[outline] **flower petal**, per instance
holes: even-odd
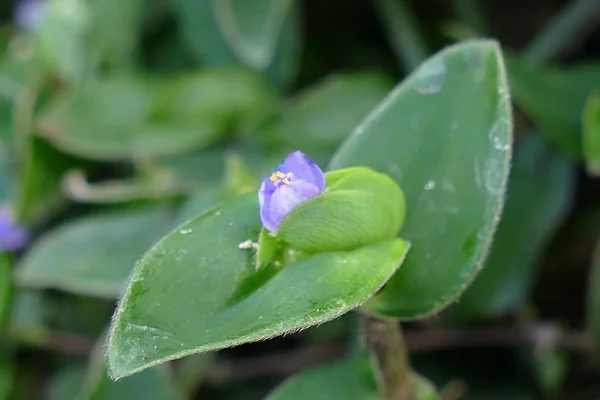
[[[267,177],[263,182],[259,191],[259,202],[261,222],[268,230],[272,232],[276,230],[278,225],[272,220],[270,212],[270,208],[272,196],[275,191],[275,186]]]
[[[272,229],[266,225],[264,226],[272,232],[278,228],[281,223],[289,213],[291,211],[299,205],[313,197],[317,196],[322,191],[314,184],[309,182],[296,180],[289,185],[283,185],[276,189],[270,200],[268,215],[275,228],[276,229]]]
[[[0,207],[0,252],[11,251],[17,250],[26,246],[29,241],[29,231],[25,228],[17,226],[14,222],[8,209],[4,207]]]
[[[284,161],[279,167],[279,170],[284,173],[290,172],[294,175],[294,179],[310,183],[316,186],[321,193],[325,187],[325,177],[321,169],[305,154],[299,151],[297,151],[288,155]]]
[[[15,227],[11,230],[3,233],[0,239],[0,253],[6,251],[13,251],[18,250],[26,246],[29,241],[29,233],[27,229],[18,227],[20,228]]]

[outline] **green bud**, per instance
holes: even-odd
[[[309,253],[349,250],[371,243],[392,238],[398,235],[405,218],[405,198],[401,189],[389,176],[364,167],[356,167],[326,173],[326,187],[323,193],[303,203],[289,213],[278,229],[277,236],[293,248]]]

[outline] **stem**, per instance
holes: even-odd
[[[414,388],[407,350],[398,322],[393,320],[383,319],[369,315],[361,314],[361,320],[366,342],[376,365],[376,376],[380,390],[389,400],[410,400],[414,399]]]
[[[600,15],[600,0],[578,0],[570,3],[554,18],[542,32],[537,35],[524,52],[524,58],[531,62],[538,63],[542,63],[550,60],[556,56],[572,41],[579,39],[595,26],[595,23]]]
[[[420,65],[423,60],[428,56],[429,52],[424,39],[412,10],[408,6],[405,0],[378,0],[375,4],[377,8],[392,45],[393,50],[402,63],[406,71],[410,72]]]

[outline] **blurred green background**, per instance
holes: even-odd
[[[433,52],[459,40],[482,37],[498,38],[505,53],[515,110],[515,154],[504,215],[486,266],[461,300],[438,316],[405,325],[406,337],[415,369],[435,382],[444,399],[600,399],[600,366],[593,338],[600,338],[600,256],[592,258],[600,232],[600,138],[600,0],[419,0],[31,0],[0,3],[0,200],[33,235],[31,244],[20,253],[0,253],[0,400],[58,399],[260,399],[291,374],[343,357],[354,338],[357,322],[354,314],[296,334],[207,355],[191,356],[114,383],[106,377],[101,347],[116,302],[136,261],[166,232],[229,197],[258,189],[260,179],[289,152],[300,148],[324,168],[341,142],[391,89]]]

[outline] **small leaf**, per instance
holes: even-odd
[[[421,318],[441,310],[457,297],[477,274],[490,246],[501,212],[510,163],[512,135],[512,118],[502,55],[495,41],[471,41],[447,48],[427,61],[402,83],[371,113],[338,150],[328,169],[332,170],[354,166],[364,166],[388,174],[399,184],[406,196],[407,219],[401,234],[414,245],[403,267],[377,296],[364,306],[383,315],[407,319]]]
[[[365,357],[356,357],[355,359],[333,363],[305,371],[289,378],[267,396],[265,400],[303,400],[307,399],[316,400],[342,399],[347,400],[383,400],[383,396],[378,393],[377,384],[374,377],[369,358]]]
[[[566,158],[549,147],[542,138],[536,135],[527,138],[517,153],[511,174],[505,209],[495,237],[491,252],[482,271],[453,308],[458,315],[464,318],[479,318],[498,315],[515,309],[525,297],[531,284],[539,255],[568,212],[575,183],[575,172]]]
[[[107,400],[130,399],[159,400],[182,400],[183,398],[174,384],[164,370],[157,368],[148,369],[137,375],[115,382],[108,377],[106,367],[103,358],[103,341],[99,341],[91,356],[89,369],[85,380],[84,385],[79,397],[82,400]]]
[[[51,231],[34,244],[19,263],[16,273],[18,282],[22,285],[30,287],[53,288],[81,294],[110,298],[116,298],[122,291],[135,263],[145,250],[161,237],[170,226],[171,221],[168,209],[157,208],[134,211],[104,213],[72,221]]]
[[[276,48],[279,36],[287,15],[292,10],[293,0],[258,0],[250,2],[243,0],[221,0],[213,3],[213,12],[225,39],[240,59],[257,70],[264,70],[271,64]]]
[[[581,125],[581,115],[586,101],[592,92],[600,90],[600,64],[587,63],[560,69],[547,67],[539,67],[511,57],[506,60],[513,94],[517,104],[553,142],[570,155],[578,160],[582,158]]]
[[[588,318],[590,327],[595,345],[596,353],[600,355],[600,242],[598,242],[592,262],[590,274],[588,293]]]
[[[596,94],[589,98],[583,112],[583,150],[587,165],[587,170],[591,175],[600,176],[600,95]]]
[[[282,268],[272,266],[255,271],[254,262],[254,249],[241,246],[249,240],[256,242],[261,228],[256,194],[252,193],[234,199],[183,225],[167,236],[145,255],[138,264],[115,316],[108,347],[108,360],[112,374],[118,379],[160,363],[195,353],[209,351],[265,339],[331,320],[359,305],[379,289],[399,266],[410,246],[399,239],[383,241],[351,251],[320,254],[290,263]]]

